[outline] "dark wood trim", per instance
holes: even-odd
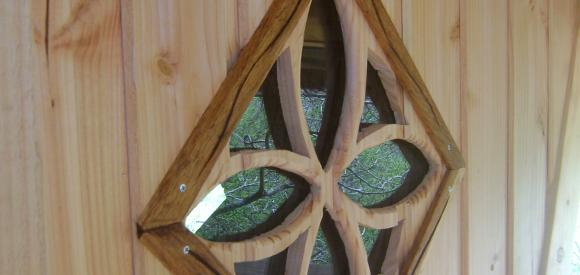
[[[398,81],[403,89],[408,95],[412,104],[423,124],[428,134],[434,143],[436,149],[441,156],[448,169],[459,169],[465,166],[463,158],[432,98],[424,82],[395,27],[390,18],[381,0],[356,0],[369,26],[377,40],[379,45],[388,59]]]
[[[202,275],[215,274],[231,274],[225,269],[221,263],[205,246],[198,237],[192,234],[180,223],[170,225],[161,227],[151,230],[146,231],[140,236],[140,240],[153,254],[159,258],[165,267],[175,274],[198,274]],[[184,247],[189,247],[189,252],[185,254]]]
[[[187,212],[218,159],[236,125],[271,68],[285,47],[288,39],[309,5],[310,0],[274,0],[257,29],[241,52],[237,61],[228,74],[184,145],[140,217],[138,223],[144,231],[178,222],[186,216]],[[180,184],[187,184],[186,192],[179,193]]]
[[[450,189],[462,179],[465,163],[456,143],[453,139],[427,88],[403,42],[389,16],[381,0],[356,0],[369,26],[376,38],[379,45],[388,59],[398,81],[402,88],[407,94],[413,106],[439,154],[449,170],[439,188],[413,244],[411,250],[403,262],[400,274],[414,274],[442,216],[450,196]]]

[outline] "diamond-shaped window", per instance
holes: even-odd
[[[317,268],[339,274],[368,274],[385,271],[386,250],[391,241],[402,235],[390,236],[394,228],[418,233],[419,227],[430,229],[405,246],[398,247],[398,253],[403,259],[400,270],[404,273],[413,270],[442,213],[450,188],[462,175],[463,160],[414,65],[380,1],[274,0],[255,33],[241,52],[139,220],[140,239],[174,272],[199,271],[210,273],[231,273],[254,264],[266,266],[285,265],[284,269],[267,269],[269,273],[292,269],[294,273],[316,272]],[[369,64],[372,38],[382,52],[374,54]],[[384,86],[381,77],[398,80],[397,85]],[[399,86],[406,96],[392,101],[390,96],[398,93]],[[411,214],[422,221],[402,225]],[[408,114],[412,117],[407,125],[402,118]]]

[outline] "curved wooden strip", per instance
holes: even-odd
[[[363,241],[359,232],[359,224],[350,209],[344,208],[343,201],[337,200],[336,198],[345,195],[337,188],[333,188],[334,198],[335,198],[333,206],[329,210],[329,212],[336,225],[336,227],[344,244],[349,264],[350,274],[357,274],[370,275],[370,269],[368,265],[368,260]]]
[[[323,171],[319,163],[316,161],[290,151],[284,150],[261,150],[259,151],[241,151],[232,155],[229,161],[224,169],[223,173],[220,177],[220,182],[235,174],[244,170],[261,167],[275,167],[293,173],[302,177],[313,185],[322,185]]]
[[[455,185],[461,181],[465,169],[454,170],[448,171],[435,196],[429,208],[429,211],[417,234],[412,247],[407,258],[403,262],[401,270],[401,274],[414,274],[416,267],[418,267],[422,258],[423,254],[430,242],[446,207]]]
[[[402,222],[397,226],[392,228],[390,234],[386,254],[381,267],[381,273],[385,275],[399,275],[400,258],[399,247],[401,239],[402,229]]]
[[[224,262],[233,262],[256,261],[277,254],[289,246],[318,219],[313,213],[322,212],[322,201],[310,195],[304,202],[299,205],[295,211],[280,225],[271,231],[251,239],[238,242],[212,242],[204,240],[203,241],[216,257],[220,259]]]
[[[317,234],[320,227],[320,222],[322,218],[322,211],[316,211],[311,221],[313,222],[311,227],[306,232],[302,233],[298,239],[289,248],[285,270],[287,275],[292,275],[307,274],[310,265],[311,257],[315,243]]]
[[[139,219],[139,225],[144,230],[178,222],[184,217],[216,162],[221,151],[227,144],[227,137],[231,135],[237,122],[243,114],[255,92],[263,81],[267,73],[286,45],[287,40],[302,17],[309,4],[309,0],[276,0],[271,5],[267,13],[241,53],[236,63],[228,73],[214,97],[200,119]],[[188,188],[184,193],[177,192],[180,184],[186,184]]]
[[[372,42],[377,41],[371,35],[370,40],[372,41],[369,48],[368,57],[370,63],[378,72],[379,77],[392,108],[395,114],[395,119],[398,124],[407,124],[404,114],[404,108],[403,91],[399,85],[390,65],[382,52],[378,51],[372,46]]]
[[[342,172],[341,168],[352,153],[351,149],[355,146],[358,133],[360,120],[362,115],[365,96],[367,65],[367,51],[368,33],[362,30],[365,26],[364,19],[352,1],[340,0],[335,1],[338,14],[340,18],[343,35],[344,46],[346,62],[346,78],[344,99],[340,117],[339,127],[334,138],[334,144],[325,170],[331,174],[333,178],[338,179]]]
[[[230,156],[230,152],[225,147],[218,161],[212,170],[207,180],[203,183],[190,208],[194,208],[216,185],[221,183],[230,177],[245,170],[262,167],[273,167],[293,173],[302,177],[308,182],[319,187],[322,184],[323,172],[318,162],[292,152],[285,150],[253,150],[241,151],[234,153]]]
[[[280,95],[281,106],[293,151],[311,158],[315,159],[316,155],[314,147],[311,140],[309,131],[304,113],[300,96],[300,67],[302,52],[305,20],[307,16],[304,16],[303,21],[297,26],[297,30],[301,30],[301,33],[296,34],[294,41],[291,41],[288,47],[281,56],[278,62],[278,80]]]
[[[404,45],[381,0],[356,0],[356,1],[376,39],[388,60],[403,90],[408,94],[412,104],[416,110],[428,134],[432,139],[436,149],[444,160],[447,167],[451,169],[464,168],[464,161],[455,142],[452,137],[427,88]],[[454,150],[448,150],[448,145],[456,149]]]
[[[382,229],[391,228],[397,226],[401,218],[397,210],[396,206],[369,209],[362,207],[358,204],[352,200],[342,192],[339,193],[342,208],[348,209],[348,214],[352,216],[352,219],[357,221],[360,224],[367,227],[378,229]]]
[[[354,202],[343,193],[339,191],[338,196],[333,197],[334,202],[333,205],[340,205],[339,209],[334,209],[334,211],[346,211],[359,223],[376,229],[390,228],[396,226],[398,222],[405,218],[406,213],[426,197],[441,180],[444,171],[444,167],[441,163],[440,159],[432,144],[426,136],[407,134],[406,129],[410,126],[396,125],[392,124],[390,125],[374,125],[367,128],[361,132],[358,144],[356,150],[356,155],[352,155],[348,162],[349,163],[360,153],[367,149],[381,144],[390,140],[404,140],[410,143],[419,149],[429,164],[429,171],[418,187],[404,198],[393,205],[386,207],[367,209]],[[334,183],[332,187],[340,191],[338,187]]]
[[[362,152],[367,149],[381,144],[387,141],[391,140],[400,139],[404,139],[404,135],[406,126],[395,124],[377,124],[364,128],[359,134],[355,152],[355,157]]]

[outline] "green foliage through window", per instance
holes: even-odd
[[[379,229],[370,228],[361,226],[359,227],[361,235],[367,255],[369,255],[379,235],[380,231]]]
[[[369,96],[366,96],[363,108],[363,113],[361,119],[361,123],[371,124],[375,124],[380,123],[380,116],[379,111]]]
[[[273,149],[275,148],[269,128],[268,121],[264,104],[264,98],[260,95],[258,95],[253,98],[241,119],[238,123],[230,139],[230,148],[235,149]]]
[[[371,207],[384,201],[392,195],[403,183],[407,174],[410,170],[410,165],[402,154],[397,144],[389,141],[377,146],[368,149],[359,154],[346,169],[338,183],[342,191],[353,200],[365,207]]]
[[[331,264],[332,262],[332,258],[327,241],[322,230],[320,228],[316,236],[316,239],[314,247],[311,258],[311,264]]]
[[[264,223],[273,215],[275,215],[280,206],[289,198],[294,188],[292,181],[275,170],[264,168],[257,168],[240,172],[229,178],[221,184],[224,190],[226,199],[195,233],[199,236],[208,240],[219,241],[223,241],[239,234],[254,230],[257,226]]]

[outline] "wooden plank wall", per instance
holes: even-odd
[[[0,267],[0,274],[129,274],[133,273],[131,245],[133,235],[127,175],[127,159],[122,57],[120,9],[118,1],[112,0],[95,2],[77,1],[19,1],[1,0],[0,5],[0,61],[1,126],[0,133],[1,182],[0,217],[2,227]]]
[[[103,0],[90,2],[78,0],[22,1],[0,0],[0,194],[0,274],[167,274],[166,270],[135,238],[135,220],[206,106],[229,67],[266,10],[269,1],[144,0],[140,1]],[[465,184],[456,190],[421,267],[421,274],[539,274],[546,194],[550,194],[556,172],[563,109],[575,37],[574,20],[579,17],[577,0],[488,0],[384,0],[387,7],[453,135],[459,143],[468,165]]]

